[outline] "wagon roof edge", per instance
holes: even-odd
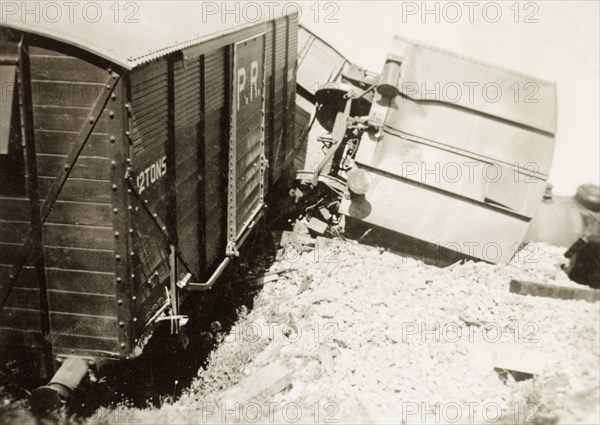
[[[298,13],[291,10],[272,16],[261,15],[260,19],[240,23],[239,17],[234,18],[235,22],[224,22],[223,16],[216,16],[203,22],[198,14],[199,4],[188,3],[185,8],[170,8],[161,11],[162,7],[152,7],[148,9],[148,14],[145,18],[141,15],[138,23],[130,24],[115,22],[94,23],[82,21],[53,23],[42,20],[38,22],[22,22],[20,15],[3,16],[0,22],[0,26],[61,42],[83,50],[98,56],[127,70],[131,70],[147,62],[177,51],[191,47],[258,25],[281,18],[294,16]],[[144,8],[148,7],[149,3],[145,3]]]

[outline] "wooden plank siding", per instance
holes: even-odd
[[[261,179],[261,162],[264,151],[263,116],[264,112],[262,98],[263,88],[259,86],[260,94],[253,98],[254,93],[246,82],[244,92],[237,95],[239,100],[233,106],[236,110],[236,124],[235,147],[236,165],[235,173],[236,183],[236,196],[235,200],[236,216],[236,232],[238,237],[261,205],[262,201],[261,185],[265,183]],[[249,78],[251,72],[249,68],[251,61],[257,60],[259,71],[257,77],[262,87],[265,47],[265,37],[261,34],[236,45],[234,71],[244,67],[248,75],[244,78]]]
[[[284,162],[286,155],[286,142],[284,138],[285,100],[287,87],[286,82],[286,72],[287,28],[288,24],[285,19],[275,20],[274,49],[275,53],[273,75],[272,83],[274,87],[273,92],[273,129],[272,142],[273,150],[271,167],[273,167],[273,177],[274,181],[278,180],[282,173]]]
[[[205,228],[200,226],[201,210],[206,204],[201,202],[199,196],[200,192],[199,178],[201,171],[199,167],[200,163],[200,148],[202,128],[201,97],[201,58],[196,58],[185,62],[177,60],[174,64],[175,143],[176,168],[175,172],[176,180],[176,209],[178,246],[182,256],[197,278],[201,276],[204,265],[200,237]],[[178,270],[186,270],[180,263]]]
[[[31,204],[27,190],[29,183],[26,174],[24,142],[22,136],[22,107],[21,72],[19,68],[15,80],[13,103],[8,106],[11,110],[9,149],[8,155],[0,155],[0,287],[4,290],[11,282],[10,276],[13,264],[20,259],[17,255],[31,229]],[[26,340],[32,348],[42,351],[43,341],[39,308],[40,304],[38,275],[32,261],[27,261],[13,286],[13,291],[7,300],[7,305],[0,313],[0,344],[5,345],[19,344],[21,340]],[[27,301],[34,306],[34,316],[19,321],[19,302],[23,297],[15,291],[28,289]],[[19,51],[16,42],[13,43],[3,36],[0,44],[11,51]],[[11,233],[6,230],[10,227],[15,227]]]
[[[227,169],[225,155],[227,156],[229,116],[227,97],[227,48],[219,48],[205,55],[204,67],[205,125],[204,129],[205,153],[203,168],[204,197],[206,228],[210,230],[205,239],[206,265],[208,270],[214,268],[224,255],[226,242],[225,217],[227,206]]]
[[[43,273],[38,275],[32,261],[26,263],[1,314],[0,344],[41,348],[51,343],[54,356],[63,354],[110,358],[129,358],[147,321],[165,301],[165,286],[171,286],[170,242],[177,242],[177,249],[199,282],[208,279],[226,256],[229,171],[236,172],[238,229],[249,219],[262,182],[258,182],[262,115],[254,112],[240,118],[239,126],[248,129],[244,137],[237,137],[235,170],[228,170],[232,84],[232,53],[235,43],[265,31],[265,112],[264,145],[269,167],[265,175],[265,192],[282,174],[297,145],[293,139],[297,24],[284,17],[274,21],[250,27],[193,47],[194,54],[176,52],[139,65],[129,72],[124,71],[109,102],[72,169],[45,223],[41,226]],[[80,49],[56,43],[60,52],[32,46],[30,50],[33,127],[35,154],[29,163],[38,171],[37,185],[41,203],[50,195],[57,176],[65,171],[65,165],[99,97],[106,92],[106,82],[110,75],[104,60]],[[26,156],[22,149],[15,152],[10,172],[0,173],[0,286],[7,287],[11,266],[19,261],[19,249],[32,229],[33,204],[27,191],[25,161],[13,161]],[[50,332],[42,332],[40,312],[44,299],[49,305]],[[40,297],[38,278],[46,281],[47,295]],[[126,170],[132,178],[134,190],[127,191]],[[47,46],[53,42],[41,39],[35,42]],[[186,271],[179,261],[177,272]]]
[[[168,227],[168,208],[169,176],[176,172],[167,167],[167,144],[169,135],[168,108],[169,89],[168,84],[168,65],[166,57],[134,69],[129,75],[131,107],[131,123],[132,145],[130,150],[134,177],[141,200],[132,194],[129,196],[131,229],[130,238],[133,287],[133,294],[136,298],[134,316],[138,318],[136,333],[143,327],[147,318],[152,315],[161,298],[165,296],[164,287],[170,277],[169,252],[169,243],[164,232],[157,226],[154,214],[161,224]]]
[[[297,67],[298,43],[298,22],[289,21],[288,44],[288,64],[287,87],[288,91],[287,96],[287,106],[288,116],[287,123],[288,127],[287,132],[290,147],[286,156],[286,164],[290,164],[296,153],[301,147],[300,145],[301,141],[298,136],[296,125],[297,121],[295,112],[296,108],[296,88],[295,79]]]
[[[272,129],[273,123],[271,118],[272,116],[272,108],[271,101],[273,96],[272,89],[273,50],[273,24],[269,24],[265,36],[265,85],[264,89],[265,105],[265,129],[264,133],[265,143],[265,158],[269,161],[269,165],[265,173],[265,179],[264,190],[265,198],[268,194],[272,180],[272,151],[273,149],[270,142],[272,138]]]
[[[38,345],[48,342],[52,344],[54,354],[71,353],[75,349],[83,353],[101,351],[107,355],[116,350],[116,299],[114,295],[114,253],[111,211],[110,161],[108,157],[109,140],[106,128],[107,114],[102,114],[42,229],[50,322],[50,334],[40,335],[39,293],[34,269],[29,265],[22,271],[2,313],[2,327],[0,335],[6,345],[27,341]],[[38,185],[42,202],[63,167],[79,133],[103,88],[108,75],[107,71],[75,57],[32,46],[30,51],[31,84]],[[28,197],[0,197],[0,269],[4,276],[18,259],[16,247],[22,244],[30,229]]]

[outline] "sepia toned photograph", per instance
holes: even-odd
[[[0,5],[0,425],[307,424],[600,424],[600,2],[595,0],[385,1],[1,0]]]

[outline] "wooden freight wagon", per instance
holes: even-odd
[[[144,4],[137,23],[24,22],[20,16],[6,16],[1,28],[2,115],[0,165],[0,346],[4,356],[24,347],[33,350],[35,367],[41,377],[51,374],[56,362],[71,356],[99,365],[108,360],[131,358],[141,352],[143,336],[160,313],[176,315],[186,291],[208,289],[233,257],[263,210],[268,190],[294,156],[295,71],[297,44],[297,15],[290,14],[241,25],[224,25],[220,18],[201,20],[200,6],[188,2],[185,10],[160,11],[160,4]]]

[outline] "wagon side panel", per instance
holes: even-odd
[[[227,190],[232,192],[235,212],[235,218],[232,223],[235,227],[236,242],[251,225],[252,221],[263,205],[264,197],[265,143],[264,136],[265,106],[264,91],[265,37],[264,33],[260,33],[235,43],[233,47],[233,99],[231,107],[231,118],[233,122],[230,138],[230,160],[229,170],[231,177],[235,182],[234,186],[230,185]]]
[[[23,144],[21,123],[22,119],[21,109],[20,72],[18,61],[19,54],[16,40],[10,40],[2,34],[0,41],[0,53],[3,58],[12,58],[12,63],[6,61],[0,67],[3,91],[1,115],[2,124],[0,160],[0,292],[4,295],[10,285],[13,266],[19,259],[19,249],[24,243],[31,229],[31,205],[27,189],[29,182],[26,170],[25,151]],[[3,309],[0,313],[0,356],[30,355],[33,368],[45,373],[40,368],[45,340],[41,327],[39,281],[33,262],[27,261],[16,281]],[[22,350],[23,345],[31,347],[28,353]]]
[[[274,59],[273,57],[274,66],[272,80],[273,88],[273,99],[271,102],[273,109],[273,137],[271,157],[270,162],[273,169],[272,173],[273,181],[277,181],[284,167],[285,153],[285,132],[286,110],[287,84],[286,80],[287,70],[287,53],[288,37],[287,30],[288,24],[285,19],[280,19],[275,21],[274,40]]]
[[[274,115],[273,101],[274,97],[273,70],[274,63],[273,59],[274,51],[273,47],[274,33],[274,23],[269,23],[265,28],[265,85],[264,89],[265,105],[265,156],[269,162],[269,166],[265,174],[265,196],[269,191],[270,186],[273,179],[273,168],[272,157],[274,149],[273,144],[273,135]]]
[[[114,273],[115,257],[111,207],[110,145],[107,124],[110,116],[104,107],[101,113],[93,118],[96,122],[94,130],[77,159],[49,216],[43,227],[44,254],[50,313],[51,339],[55,354],[109,355],[116,351],[117,308]],[[33,107],[39,187],[42,201],[46,198],[74,145],[81,143],[79,132],[88,124],[88,118],[106,90],[106,82],[110,77],[107,70],[76,57],[46,49],[32,47],[30,52]]]
[[[200,195],[201,186],[199,179],[202,173],[200,161],[202,156],[201,136],[203,123],[201,111],[201,59],[197,57],[188,61],[174,61],[174,95],[176,178],[176,214],[178,247],[186,266],[179,264],[178,270],[185,270],[187,266],[195,276],[199,276],[204,268],[203,255],[201,248],[201,239],[204,233],[204,226],[202,226],[203,210],[205,204],[201,202]]]
[[[111,167],[107,126],[108,114],[103,108],[107,84],[112,78],[106,70],[74,55],[29,45],[26,64],[30,78],[24,84],[29,92],[24,110],[30,106],[32,123],[24,126],[27,143],[36,142],[30,152],[35,152],[34,166],[37,172],[37,179],[32,190],[39,194],[40,203],[49,214],[41,220],[42,263],[38,267],[38,275],[27,265],[18,280],[6,310],[10,314],[12,309],[17,309],[5,323],[12,327],[16,318],[24,324],[19,327],[25,331],[19,338],[26,344],[32,330],[47,321],[49,327],[41,337],[44,345],[50,345],[55,355],[63,354],[96,357],[112,357],[117,350],[117,306],[114,271],[115,259],[111,197]],[[27,203],[22,197],[1,201],[10,205],[4,214],[14,216],[3,228],[2,241],[22,245],[31,226],[14,215],[23,209]],[[15,264],[24,253],[14,248],[10,255],[3,255],[3,263]],[[43,288],[48,309],[47,316],[38,294],[38,287]],[[72,166],[68,166],[69,156],[83,145]],[[94,123],[93,131],[86,137],[85,127],[91,125],[90,118]],[[27,283],[30,288],[22,288],[20,282]]]
[[[207,234],[205,242],[206,261],[208,270],[213,269],[225,253],[226,238],[225,221],[227,206],[227,164],[226,160],[229,132],[228,90],[227,86],[228,56],[228,50],[225,46],[205,54],[203,79],[204,89],[204,114],[205,118],[204,137],[204,163],[203,174],[205,215]]]
[[[300,144],[302,141],[299,136],[303,125],[309,125],[305,115],[301,116],[297,127],[296,122],[298,118],[296,111],[296,79],[297,61],[298,39],[298,24],[296,18],[288,19],[287,68],[287,77],[286,75],[287,94],[286,101],[287,119],[285,124],[287,127],[285,133],[290,141],[286,146],[285,165],[289,165],[297,151],[300,149]]]
[[[130,90],[131,106],[130,111],[131,165],[132,189],[129,195],[130,211],[130,230],[128,234],[132,267],[130,278],[133,286],[135,327],[134,332],[138,334],[159,308],[167,302],[165,287],[170,280],[170,249],[167,235],[168,211],[170,180],[175,171],[168,166],[167,149],[169,134],[169,111],[168,62],[163,58],[133,70],[130,75]]]

